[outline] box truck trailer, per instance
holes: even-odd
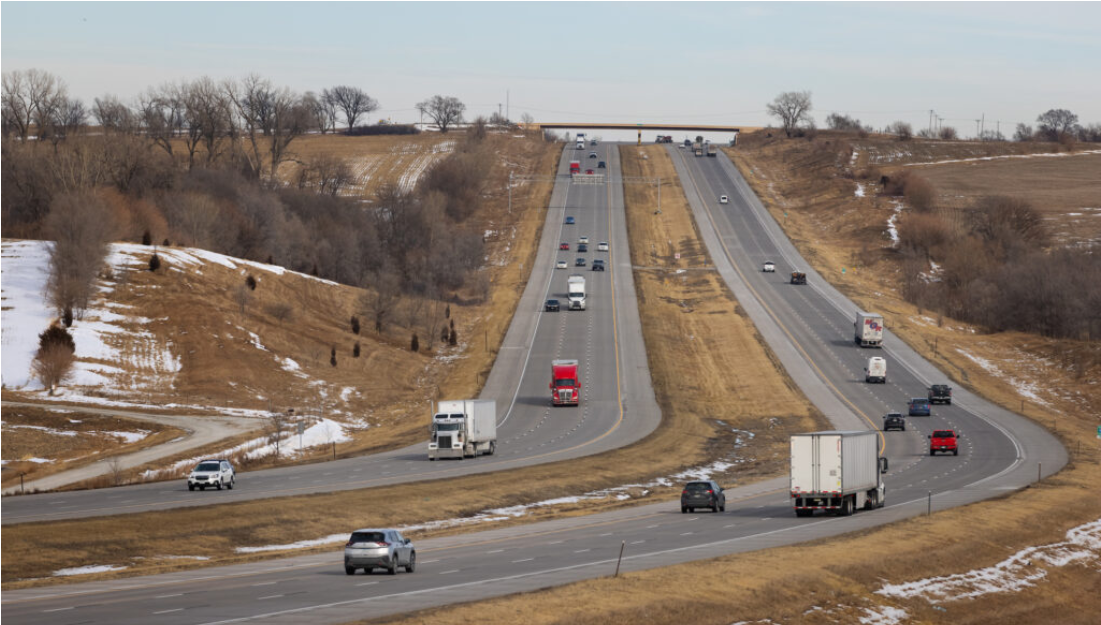
[[[863,312],[857,312],[854,324],[854,339],[856,344],[862,347],[882,347],[884,325],[883,318],[880,314]]]
[[[859,509],[883,508],[885,497],[885,487],[881,477],[888,469],[887,459],[880,456],[878,434],[874,431],[825,431],[793,435],[790,439],[791,466],[790,473],[790,495],[796,515],[800,517],[811,516],[817,510],[847,516]]]

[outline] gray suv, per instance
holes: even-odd
[[[232,489],[235,483],[235,472],[228,460],[220,459],[207,459],[200,462],[188,476],[188,490],[193,491],[197,488],[204,490],[208,487],[216,487],[219,491],[223,488]]]
[[[395,575],[399,567],[403,566],[408,573],[414,573],[416,565],[416,551],[410,540],[404,537],[395,529],[361,529],[353,532],[344,549],[344,567],[347,575],[355,575],[356,569],[361,568],[369,574],[376,568],[383,568],[391,575]]]
[[[715,481],[696,481],[687,483],[682,492],[681,501],[681,509],[682,513],[694,512],[696,508],[709,508],[715,512],[725,511],[725,495],[723,489]]]

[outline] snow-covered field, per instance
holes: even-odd
[[[954,163],[1016,159],[1045,158],[1053,158],[1097,154],[1101,154],[1101,150],[1085,150],[1087,151],[1050,153],[1022,154],[1002,155],[955,159],[916,163],[908,163],[902,165],[904,166],[927,166]]]
[[[48,278],[49,243],[37,241],[3,241],[2,246],[0,270],[0,290],[2,294],[2,310],[0,317],[2,328],[2,351],[0,355],[2,362],[2,383],[4,388],[10,389],[42,387],[31,376],[31,363],[38,347],[38,335],[48,327],[54,316],[46,302],[45,289]]]

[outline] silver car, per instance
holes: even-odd
[[[361,568],[369,574],[376,568],[383,568],[391,575],[395,575],[398,568],[403,566],[408,573],[414,573],[416,565],[416,551],[410,540],[401,536],[400,531],[389,529],[361,529],[353,532],[345,547],[344,556],[344,567],[347,575],[355,575],[356,569]]]
[[[188,476],[188,489],[193,491],[197,488],[204,490],[208,487],[216,487],[219,491],[224,487],[232,490],[235,484],[235,472],[231,464],[226,459],[207,459],[201,461]]]

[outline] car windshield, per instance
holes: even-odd
[[[914,399],[912,403],[914,406],[918,406],[919,407],[927,405],[927,400],[923,399]]]
[[[936,431],[932,434],[934,438],[951,438],[955,437],[954,432],[950,431]]]
[[[460,431],[462,428],[462,424],[456,423],[452,424],[448,423],[439,423],[435,426],[437,431]]]
[[[704,491],[711,490],[710,484],[701,482],[697,482],[695,483],[690,483],[686,486],[686,490],[695,491]]]
[[[559,387],[571,387],[575,386],[575,379],[559,379],[555,381],[555,385]]]
[[[559,304],[558,300],[554,299],[550,299],[552,300],[548,300],[547,303],[549,305],[557,305]]]
[[[220,468],[220,464],[217,462],[203,462],[198,465],[195,470],[201,472],[217,472]]]
[[[385,542],[385,534],[382,532],[354,532],[351,537],[349,543],[362,543],[373,542],[378,543]]]

